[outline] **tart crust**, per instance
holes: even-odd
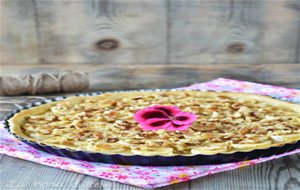
[[[211,155],[220,153],[229,154],[236,152],[247,152],[257,149],[263,149],[295,142],[300,140],[300,104],[283,101],[260,95],[231,92],[210,92],[182,90],[178,91],[159,91],[107,93],[96,96],[73,97],[49,103],[23,110],[16,114],[9,120],[10,131],[23,139],[54,147],[108,154],[135,155],[151,156],[155,155],[166,156],[182,155],[191,156],[200,154],[205,155]],[[133,117],[134,112],[152,105],[174,105],[185,111],[191,112],[197,115],[197,119],[188,130],[180,131],[168,131],[164,130],[150,131],[143,131]]]

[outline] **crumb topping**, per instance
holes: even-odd
[[[88,97],[76,102],[71,99],[67,99],[56,104],[42,113],[29,115],[22,123],[21,128],[24,134],[39,142],[65,148],[95,152],[149,155],[182,155],[228,153],[236,151],[245,151],[298,140],[300,139],[300,113],[283,106],[277,106],[263,100],[245,96],[241,97],[231,96],[232,92],[227,94],[215,92],[183,91],[166,91],[164,92],[146,92],[133,95],[110,98],[110,96]],[[186,112],[190,112],[197,115],[197,119],[190,127],[183,131],[169,131],[161,129],[156,131],[144,131],[133,118],[134,113],[151,105],[173,105]]]

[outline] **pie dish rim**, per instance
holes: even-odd
[[[67,148],[58,147],[37,142],[26,139],[12,132],[9,121],[16,114],[23,110],[29,109],[40,105],[49,103],[65,99],[71,97],[69,96],[60,96],[58,97],[33,102],[19,108],[11,112],[5,117],[4,122],[4,127],[7,131],[18,139],[34,148],[42,151],[60,156],[67,157],[80,160],[100,162],[110,163],[115,164],[128,164],[128,159],[131,165],[160,165],[164,166],[175,165],[182,165],[176,161],[177,160],[181,160],[183,159],[187,161],[183,165],[194,165],[211,164],[211,162],[203,161],[194,161],[190,162],[188,161],[190,158],[201,157],[209,157],[222,158],[223,161],[218,161],[218,159],[214,159],[213,163],[226,163],[231,162],[242,161],[246,158],[251,158],[251,154],[255,154],[255,152],[260,152],[261,155],[254,158],[267,157],[263,155],[265,151],[266,154],[269,150],[274,149],[272,155],[274,155],[286,152],[300,148],[300,139],[293,142],[285,143],[279,143],[269,147],[257,148],[250,150],[243,151],[239,150],[232,152],[225,153],[205,154],[183,155],[173,155],[169,156],[165,155],[153,155],[149,156],[145,155],[129,155],[118,153],[114,153],[110,154],[108,153],[94,152],[83,150],[75,150]],[[107,93],[133,92],[174,91],[183,91],[187,89],[142,89],[140,90],[127,90],[109,91],[105,91],[86,93],[82,93],[71,96],[72,97],[95,96]],[[164,159],[171,160],[173,157],[175,161],[166,163],[156,163],[150,160],[155,157],[160,159]],[[274,99],[292,103],[297,105],[297,103],[284,100],[279,98],[266,95],[262,95],[251,93],[238,92],[238,93],[251,94],[255,95],[264,96]],[[230,91],[202,90],[187,90],[190,91],[195,91],[228,92],[233,92]],[[106,158],[102,158],[98,161],[89,155],[96,155],[102,157],[108,157]],[[111,162],[109,157],[121,157],[118,162],[112,161]],[[80,159],[81,156],[78,154],[86,154],[87,157],[83,159]],[[147,159],[145,160],[141,162],[136,157]],[[224,161],[224,157],[232,157],[229,159]],[[244,155],[243,158],[238,158],[240,154]],[[121,161],[123,157],[126,158],[125,161]],[[270,152],[269,154],[266,156],[270,156]],[[175,159],[179,157],[181,159]]]

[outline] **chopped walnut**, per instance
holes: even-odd
[[[132,100],[138,100],[143,98],[143,96],[139,96],[132,98]]]
[[[104,137],[103,133],[99,131],[96,131],[94,134],[95,137],[99,139],[103,139]]]
[[[68,140],[63,140],[61,143],[64,145],[69,145],[73,146],[74,144],[72,141]]]
[[[244,127],[240,129],[239,132],[239,133],[243,135],[249,133],[251,131],[248,127]]]
[[[107,142],[112,143],[114,143],[120,140],[117,138],[109,138],[108,137]]]
[[[237,110],[241,108],[240,107],[243,105],[240,103],[233,103],[235,104],[231,104],[230,106],[233,110]]]

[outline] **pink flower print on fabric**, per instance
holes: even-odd
[[[163,129],[171,131],[182,130],[186,130],[196,119],[197,118],[195,114],[188,112],[184,112],[175,106],[168,106],[154,105],[156,106],[151,106],[146,108],[142,110],[137,111],[134,116],[134,118],[140,125],[144,130],[156,130]]]

